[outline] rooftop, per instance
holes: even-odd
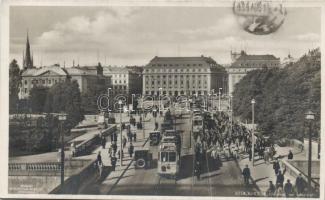
[[[150,62],[150,64],[159,63],[167,63],[184,62],[189,62],[187,63],[194,62],[204,62],[217,64],[216,63],[211,57],[206,57],[202,55],[203,56],[191,57],[161,57],[155,56]]]

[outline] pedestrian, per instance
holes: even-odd
[[[292,196],[293,192],[293,188],[291,183],[289,179],[288,178],[287,182],[284,187],[285,196],[288,197]]]
[[[136,132],[133,133],[133,138],[134,142],[136,142],[137,136]]]
[[[101,142],[102,144],[102,148],[105,149],[106,143],[107,142],[106,137],[102,136]]]
[[[267,147],[264,151],[264,160],[266,164],[269,164],[269,150]]]
[[[272,181],[269,181],[269,187],[266,192],[266,195],[269,197],[273,197],[275,194],[276,189],[275,186]]]
[[[275,159],[277,160],[273,163],[273,167],[275,174],[276,175],[277,175],[280,168],[280,165],[278,159]]]
[[[118,152],[118,158],[121,158],[121,152],[122,154],[122,160],[124,158],[124,154],[123,150],[121,151],[120,149]]]
[[[98,166],[102,165],[102,160],[101,153],[99,150],[97,157],[97,161],[96,159]]]
[[[280,186],[282,189],[283,187],[284,179],[284,175],[286,171],[286,167],[283,172],[283,174],[280,169],[278,172],[278,174],[276,178],[276,184]]]
[[[292,160],[293,158],[293,154],[291,150],[289,150],[288,159],[288,160]]]
[[[113,153],[115,157],[117,150],[117,145],[115,141],[112,145]]]
[[[249,184],[250,172],[250,168],[249,170],[247,163],[245,167],[243,170],[242,174],[244,177],[244,181],[245,185],[248,185]]]
[[[108,148],[108,152],[110,159],[112,156],[112,145],[110,145],[110,147]]]
[[[155,122],[155,131],[158,130],[158,122]]]
[[[299,195],[303,193],[305,189],[305,182],[303,178],[301,173],[299,173],[299,175],[296,179],[295,185],[298,196]]]
[[[125,136],[123,136],[123,141],[122,139],[123,146],[123,150],[125,147],[127,142],[127,138],[126,140]]]
[[[249,157],[249,161],[253,160],[252,159],[252,151],[250,147],[248,150]]]
[[[101,152],[99,151],[97,156],[97,160],[96,161],[99,173],[100,178],[102,174],[102,169],[103,165],[102,161]]]
[[[194,172],[197,178],[197,180],[200,180],[200,175],[201,171],[200,167],[201,169],[200,164],[200,162],[197,161],[195,167],[195,171]]]
[[[115,171],[115,170],[117,159],[114,155],[112,158],[111,156],[111,162],[112,170]]]
[[[132,158],[134,150],[134,147],[131,141],[128,151],[131,158]]]

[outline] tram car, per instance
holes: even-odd
[[[178,153],[177,146],[175,142],[169,141],[171,142],[162,142],[159,149],[158,156],[158,173],[161,177],[172,178],[176,179],[179,173],[180,167],[180,154]]]
[[[201,132],[203,129],[203,120],[202,116],[198,115],[197,115],[193,117],[193,132],[196,133]]]

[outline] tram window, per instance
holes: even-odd
[[[168,160],[168,152],[161,152],[161,161],[163,162],[167,162]]]
[[[169,155],[169,162],[175,162],[176,160],[176,153],[174,152],[170,152]]]
[[[194,124],[195,126],[200,125],[202,125],[202,121],[196,120],[195,119]]]

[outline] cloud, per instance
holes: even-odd
[[[300,41],[309,42],[319,42],[320,40],[320,35],[315,33],[307,33],[303,34],[300,34],[293,37],[295,39]]]

